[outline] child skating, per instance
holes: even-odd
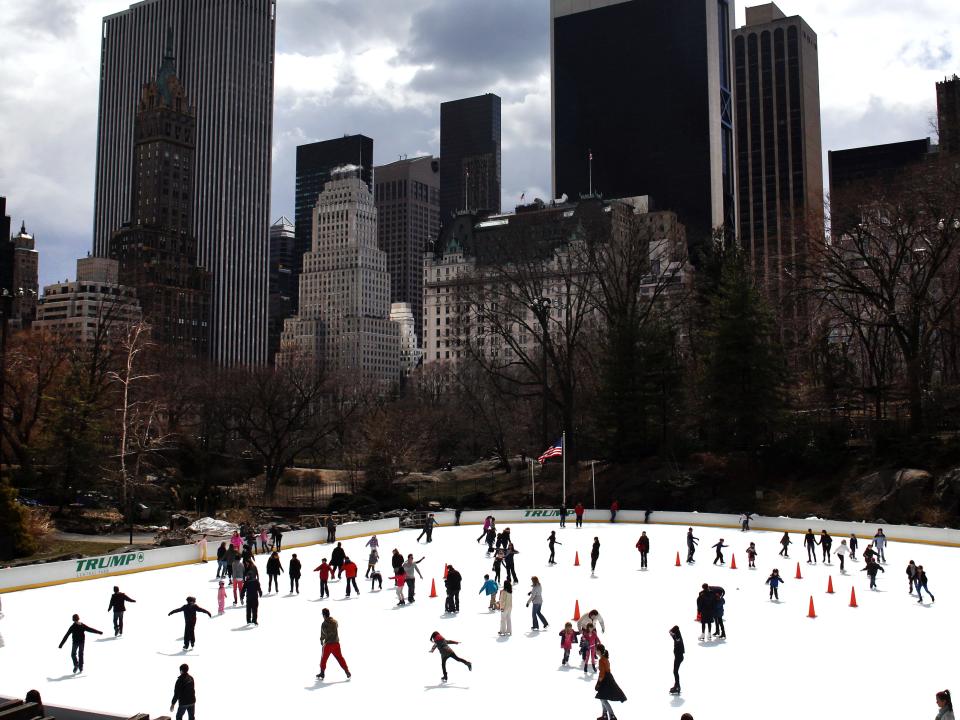
[[[597,653],[596,649],[599,641],[597,632],[593,624],[589,623],[583,631],[580,640],[580,654],[584,661],[584,665],[583,669],[584,673],[588,673],[588,666],[592,666],[593,671],[597,670],[596,662],[597,658]]]
[[[218,614],[220,615],[224,614],[225,610],[225,604],[227,595],[225,586],[223,581],[220,580],[217,594],[218,602]]]
[[[560,639],[560,645],[563,651],[562,665],[566,666],[568,665],[570,653],[573,643],[577,641],[579,634],[573,627],[571,622],[565,622],[564,629],[559,632]]]
[[[430,651],[431,653],[437,650],[440,651],[443,676],[442,677],[442,682],[447,682],[448,678],[446,666],[448,660],[453,659],[467,666],[468,670],[472,671],[472,662],[459,657],[449,645],[456,644],[460,641],[448,640],[442,637],[439,632],[435,631],[431,634],[430,639],[433,645]]]
[[[876,582],[877,572],[885,572],[884,568],[871,558],[867,562],[866,566],[860,570],[867,572],[870,582],[870,590],[877,590]]]
[[[779,574],[779,570],[775,568],[765,582],[770,586],[769,597],[772,601],[775,597],[778,602],[779,601],[778,586],[784,582],[783,578]]]
[[[842,539],[840,543],[836,552],[836,556],[839,560],[841,574],[845,572],[844,567],[845,563],[845,559],[849,551],[846,539]]]
[[[496,608],[496,597],[499,587],[497,583],[491,579],[489,575],[484,575],[484,582],[478,594],[480,593],[484,593],[488,596],[489,602],[488,608],[492,613]]]
[[[724,540],[725,539],[721,538],[718,543],[712,546],[716,551],[716,555],[713,564],[715,565],[719,562],[722,566],[725,562],[724,557],[722,551],[725,548],[730,546],[724,544]]]
[[[746,550],[746,552],[748,559],[748,567],[755,570],[755,560],[757,556],[757,553],[754,542],[751,542],[749,546]]]
[[[785,558],[789,558],[788,549],[789,545],[792,543],[787,532],[784,533],[780,541],[782,548],[779,555]]]

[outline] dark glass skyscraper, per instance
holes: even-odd
[[[551,58],[553,177],[554,195],[575,199],[591,190],[591,154],[592,158],[592,190],[608,198],[651,195],[658,207],[675,211],[686,226],[692,247],[704,242],[713,228],[722,227],[733,233],[736,223],[730,54],[729,42],[734,8],[730,0],[551,0]]]
[[[440,137],[440,222],[444,225],[459,210],[499,212],[501,207],[501,98],[493,93],[479,96],[441,103]]]
[[[192,188],[194,211],[192,234],[198,241],[199,263],[212,273],[210,344],[212,357],[222,364],[258,364],[266,361],[268,249],[276,0],[145,0],[103,19],[102,29],[94,220],[94,254],[107,256],[111,233],[130,220],[134,141],[133,125],[142,83],[153,75],[170,33],[177,74],[196,110],[195,181]]]
[[[296,154],[295,223],[295,238],[293,252],[293,268],[292,285],[294,289],[298,287],[298,279],[303,266],[303,255],[311,250],[313,213],[317,200],[325,185],[331,179],[331,171],[341,166],[354,165],[360,167],[360,177],[373,192],[373,139],[362,135],[350,135],[339,138],[298,146]],[[292,314],[297,312],[299,301],[298,293],[294,290]]]

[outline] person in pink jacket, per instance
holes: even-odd
[[[225,605],[227,594],[225,586],[223,581],[220,580],[217,594],[218,602],[218,613],[223,614],[225,610]]]
[[[230,545],[234,548],[235,552],[239,555],[242,549],[243,542],[238,531],[235,531],[230,539]]]
[[[569,658],[572,646],[577,639],[579,632],[574,630],[571,622],[566,622],[563,630],[560,631],[559,635],[561,639],[560,645],[564,652],[562,661],[562,665],[568,665]]]

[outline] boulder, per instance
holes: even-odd
[[[891,487],[877,503],[876,512],[886,518],[891,518],[893,522],[914,522],[934,500],[934,478],[928,471],[917,469],[900,469],[893,474],[894,479]]]

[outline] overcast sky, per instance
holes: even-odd
[[[492,91],[503,97],[503,207],[512,208],[524,191],[528,198],[550,196],[549,38],[548,27],[549,0],[278,0],[271,218],[293,215],[295,146],[354,132],[375,138],[375,163],[391,162],[401,155],[439,152],[439,102]],[[75,258],[85,255],[91,245],[100,25],[101,17],[130,6],[125,0],[0,0],[0,194],[8,197],[8,211],[17,229],[22,218],[39,240],[41,285],[75,275]],[[960,3],[956,0],[779,0],[786,14],[801,14],[818,34],[824,151],[930,136],[935,112],[935,82],[960,70]],[[737,26],[743,23],[744,3],[737,2]]]

